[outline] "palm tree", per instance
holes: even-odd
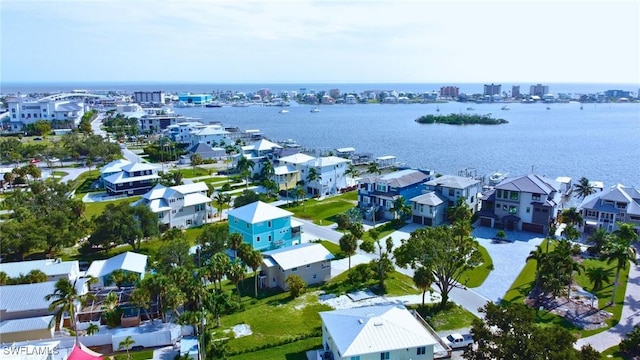
[[[358,178],[356,177],[360,176],[360,172],[356,166],[352,163],[351,162],[348,166],[347,170],[345,171],[345,175],[349,176],[353,179]]]
[[[183,178],[184,176],[181,171],[180,172],[179,170],[172,173],[173,174],[172,179],[173,183],[175,186],[182,185],[183,183]]]
[[[303,207],[303,212],[305,211],[305,207],[306,201],[305,203],[304,199],[306,195],[306,191],[301,187],[297,187],[295,190],[296,201],[297,203],[298,199],[302,199]]]
[[[406,213],[411,211],[410,208],[406,203],[406,202],[405,198],[401,195],[400,195],[393,200],[393,204],[391,209],[394,214],[394,219],[400,218],[400,219],[404,218],[404,217]]]
[[[377,162],[374,161],[368,165],[367,172],[374,174],[380,175],[382,172],[377,163]]]
[[[423,266],[419,266],[415,271],[413,277],[414,284],[422,291],[422,307],[424,307],[425,301],[425,295],[426,291],[430,288],[433,283],[434,279],[433,273],[427,268]]]
[[[239,173],[245,180],[246,187],[248,190],[249,178],[250,176],[255,165],[256,164],[252,161],[243,156],[240,156],[237,163],[237,168]]]
[[[2,271],[0,271],[0,286],[3,286],[8,284],[10,280],[9,276],[6,273]]]
[[[261,175],[263,180],[270,180],[273,176],[275,172],[274,168],[271,162],[267,160],[263,162],[263,166],[261,171]]]
[[[619,222],[616,224],[618,228],[615,232],[614,230],[614,235],[623,241],[629,243],[629,244],[638,239],[638,234],[635,232],[634,227],[636,225],[629,223],[625,223]]]
[[[260,251],[253,249],[245,256],[245,263],[253,270],[254,276],[254,292],[256,299],[258,296],[258,269],[260,268],[263,259],[262,254]]]
[[[596,255],[600,254],[605,247],[611,240],[611,236],[604,228],[600,228],[593,232],[587,239],[587,243],[594,244],[587,250],[592,254]]]
[[[219,192],[217,192],[214,196],[214,201],[215,201],[218,208],[218,214],[221,218],[222,211],[222,207],[225,201],[224,194]]]
[[[148,287],[144,286],[137,286],[131,293],[129,300],[132,304],[143,310],[149,320],[153,320],[148,312],[148,310],[151,304],[151,293]]]
[[[622,269],[626,269],[628,263],[631,262],[637,264],[635,249],[629,245],[631,244],[624,241],[617,237],[615,237],[613,242],[608,245],[604,255],[607,260],[607,264],[616,263],[616,274],[613,291],[611,302],[614,305],[616,292],[619,280],[620,273]]]
[[[339,245],[342,253],[348,256],[348,268],[350,272],[351,266],[351,256],[355,254],[358,246],[357,239],[352,233],[348,233],[344,235],[339,239]]]
[[[318,195],[320,196],[322,192],[321,187],[321,182],[320,184],[321,179],[321,175],[319,173],[317,169],[312,167],[313,168],[310,168],[306,178],[306,181],[310,183],[314,182],[318,182],[318,190],[317,188],[318,193],[312,195]]]
[[[232,250],[233,250],[234,256],[233,263],[237,262],[237,251],[243,241],[243,236],[239,233],[233,232],[235,233],[230,234],[229,239],[229,245]]]
[[[610,282],[610,274],[611,276],[610,270],[606,269],[600,265],[599,267],[589,268],[586,270],[586,274],[590,282],[593,283],[593,287],[592,292],[594,293],[598,291],[602,288],[603,283]]]
[[[91,335],[93,335],[99,332],[99,326],[93,323],[91,323],[86,330],[86,334],[90,336]]]
[[[535,250],[531,251],[526,259],[526,261],[528,261],[532,260],[536,261],[536,279],[538,278],[537,274],[538,274],[547,255],[547,253],[543,252],[541,247],[539,245]]]
[[[119,342],[119,346],[118,349],[120,350],[123,348],[125,348],[127,355],[127,359],[131,359],[131,355],[129,353],[129,349],[133,344],[134,346],[135,342],[131,336],[127,336],[125,339]]]
[[[595,193],[597,191],[596,189],[590,182],[586,177],[582,177],[579,181],[578,183],[574,184],[574,186],[575,196],[579,198],[579,199],[583,199],[590,195]]]
[[[227,271],[226,277],[236,286],[239,300],[241,297],[240,289],[239,285],[242,280],[244,280],[246,268],[245,263],[244,265],[241,261],[237,261],[231,265],[231,266]]]
[[[14,173],[12,172],[6,172],[3,177],[4,181],[10,186],[12,185],[15,178],[16,177]]]
[[[571,208],[563,210],[562,213],[562,219],[563,223],[569,224],[570,226],[574,226],[578,225],[579,226],[582,224],[583,220],[581,213],[578,211],[576,207],[571,207]]]
[[[209,271],[211,278],[210,280],[214,283],[214,288],[217,280],[219,287],[220,291],[222,291],[222,280],[227,271],[231,264],[229,256],[222,252],[218,252],[212,256],[210,260]]]
[[[61,324],[62,315],[66,312],[68,313],[72,327],[75,329],[76,323],[76,303],[81,302],[83,296],[79,295],[75,287],[75,283],[71,283],[68,279],[63,279],[58,280],[54,286],[54,292],[45,296],[45,300],[49,301],[53,299],[49,306],[49,311],[56,311],[55,316],[56,321]]]

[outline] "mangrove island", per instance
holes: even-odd
[[[488,125],[496,125],[508,123],[508,121],[504,119],[495,119],[491,117],[491,114],[486,115],[472,114],[460,114],[438,115],[429,114],[422,116],[415,120],[417,122],[423,124],[430,124],[437,123],[457,125],[477,124]]]

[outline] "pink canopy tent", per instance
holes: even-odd
[[[78,342],[74,347],[69,355],[68,360],[103,360],[102,355],[91,350],[85,346]]]

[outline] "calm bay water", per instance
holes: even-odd
[[[619,183],[640,188],[640,104],[625,103],[613,104],[585,104],[582,111],[578,103],[552,104],[548,111],[545,104],[509,104],[510,111],[501,110],[502,104],[470,104],[451,102],[442,104],[380,105],[342,105],[320,106],[321,112],[310,113],[311,106],[293,104],[288,114],[279,114],[276,107],[175,108],[176,113],[199,118],[205,122],[220,121],[226,126],[236,126],[242,129],[258,129],[272,140],[292,139],[308,148],[330,150],[341,147],[355,147],[358,152],[368,152],[376,156],[393,155],[408,166],[432,169],[442,174],[455,174],[466,168],[475,168],[478,175],[487,175],[495,171],[518,175],[533,172],[551,177],[568,176],[576,180],[583,176],[604,182],[606,187]],[[194,84],[139,83],[123,84],[108,83],[76,84],[4,84],[0,84],[0,93],[18,93],[69,91],[74,89],[139,91],[163,90],[167,92],[210,92],[214,90],[226,90],[252,92],[267,87],[273,92],[307,89],[326,90],[337,88],[344,92],[372,89],[420,92],[436,90],[443,85],[458,85],[461,92],[474,93],[482,92],[482,84]],[[488,114],[508,120],[509,124],[494,126],[473,125],[465,126],[417,124],[414,119],[426,114],[446,114],[458,112]],[[602,92],[608,89],[638,90],[638,85],[602,84],[548,84],[551,92],[582,93]],[[522,92],[527,92],[529,84],[520,84]],[[514,84],[503,84],[503,90],[508,91]],[[467,111],[466,107],[474,107],[474,111]]]
[[[582,111],[579,103],[553,104],[548,111],[545,104],[509,104],[510,110],[501,110],[502,104],[468,104],[452,102],[443,104],[380,105],[376,104],[319,106],[320,112],[310,113],[311,106],[291,105],[287,114],[279,114],[279,107],[176,108],[176,113],[200,118],[204,121],[220,121],[226,126],[236,126],[242,129],[258,129],[272,140],[293,139],[305,147],[329,150],[341,147],[355,147],[358,152],[368,152],[376,156],[393,155],[408,166],[431,169],[444,174],[455,174],[466,168],[475,168],[478,175],[487,175],[495,171],[518,175],[533,172],[554,178],[558,176],[569,176],[575,179],[585,176],[592,180],[603,181],[607,187],[619,182],[628,186],[640,186],[640,104],[585,104]],[[459,126],[435,124],[417,124],[414,119],[426,114],[446,114],[458,112],[488,114],[508,120],[509,124],[495,126],[481,125]],[[470,105],[474,111],[466,110]]]

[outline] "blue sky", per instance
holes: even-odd
[[[640,83],[640,2],[585,1],[446,1],[269,1],[124,0],[98,1],[62,1],[0,0],[0,51],[1,57],[0,82],[61,82],[130,81],[220,83],[287,83],[466,82],[561,82]]]

